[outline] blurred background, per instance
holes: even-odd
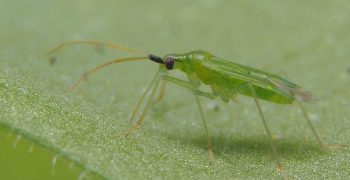
[[[115,1],[71,0],[50,1],[30,0],[0,0],[0,66],[14,70],[38,83],[40,88],[47,86],[46,90],[53,94],[57,93],[61,94],[86,70],[108,60],[128,55],[128,53],[90,47],[72,47],[59,54],[60,63],[54,69],[48,65],[45,54],[49,49],[66,40],[98,40],[120,44],[162,56],[169,53],[178,53],[201,49],[206,50],[225,59],[276,73],[287,72],[288,76],[323,100],[319,106],[311,109],[316,112],[331,106],[330,112],[344,115],[329,125],[341,129],[343,124],[349,127],[348,114],[343,107],[348,104],[349,93],[350,45],[350,3],[346,0],[322,1],[289,0],[285,1],[269,0],[264,1],[256,0],[197,0],[189,1],[181,0],[173,1],[155,0],[141,1],[119,0]],[[55,154],[30,142],[21,139],[14,148],[17,136],[9,131],[0,130],[0,179],[76,179],[83,171],[78,167],[70,167],[70,162],[58,157],[56,167],[51,166]],[[136,100],[127,93],[138,93],[137,88],[146,86],[157,68],[148,62],[126,67],[117,72],[106,70],[89,82],[90,86],[77,97],[91,97],[86,101],[96,105],[97,110],[114,116],[117,112],[110,107],[103,106],[113,104],[113,97],[99,95],[116,93],[123,98],[118,102],[132,103]],[[116,84],[131,87],[130,92],[113,88]],[[273,112],[273,106],[267,105],[267,111]],[[335,133],[324,128],[325,135]],[[175,98],[179,93],[175,92],[168,98]],[[91,85],[95,82],[104,82],[96,86]],[[282,117],[278,114],[271,119],[277,119]],[[326,140],[334,140],[331,134]],[[32,153],[28,153],[32,145],[34,148]],[[121,77],[124,73],[129,75]],[[235,105],[228,106],[233,109]]]

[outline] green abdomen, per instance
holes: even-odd
[[[287,94],[280,91],[277,91],[271,87],[263,87],[255,85],[251,82],[236,78],[211,68],[210,69],[199,64],[195,65],[202,67],[195,68],[195,72],[199,79],[205,84],[210,86],[214,95],[220,96],[223,101],[227,102],[234,97],[239,94],[247,96],[253,97],[251,89],[248,85],[250,83],[252,84],[256,92],[258,100],[260,99],[276,103],[285,104],[289,104],[293,102],[294,98],[293,96]]]

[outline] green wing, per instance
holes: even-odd
[[[212,56],[211,58],[200,62],[198,70],[194,70],[201,80],[212,87],[214,94],[219,94],[224,101],[239,93],[245,95],[252,96],[248,83],[252,84],[256,91],[258,98],[277,103],[286,104],[292,103],[296,97],[300,97],[304,101],[308,101],[312,98],[310,94],[301,90],[299,86],[277,75],[260,70],[224,60],[218,57]]]

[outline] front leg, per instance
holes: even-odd
[[[211,163],[214,159],[213,157],[212,146],[212,142],[210,136],[205,118],[201,104],[198,96],[201,96],[206,97],[212,99],[216,98],[215,97],[212,93],[204,92],[199,90],[191,78],[189,76],[189,82],[173,77],[166,75],[162,75],[162,79],[166,81],[168,81],[185,88],[190,90],[193,92],[201,118],[204,128],[206,134],[208,150],[208,156]]]
[[[211,99],[215,99],[216,96],[214,94],[206,92],[199,90],[189,82],[187,81],[182,80],[177,78],[166,75],[162,75],[162,79],[165,81],[167,81],[175,84],[190,90],[194,92],[197,95],[205,97]]]

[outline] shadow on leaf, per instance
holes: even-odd
[[[221,135],[212,136],[213,146],[213,151],[216,157],[227,157],[227,155],[235,155],[240,154],[246,156],[270,156],[272,152],[270,141],[267,136],[251,136],[247,137],[241,136],[237,136],[233,138]],[[290,159],[294,159],[303,160],[313,158],[316,156],[321,156],[326,155],[329,151],[321,150],[318,144],[298,139],[282,139],[280,140],[275,140],[276,147],[279,153],[283,158]],[[183,144],[188,145],[197,146],[206,150],[207,148],[207,143],[204,135],[186,136],[187,135],[175,136],[171,134],[164,135],[172,140],[179,142]]]

